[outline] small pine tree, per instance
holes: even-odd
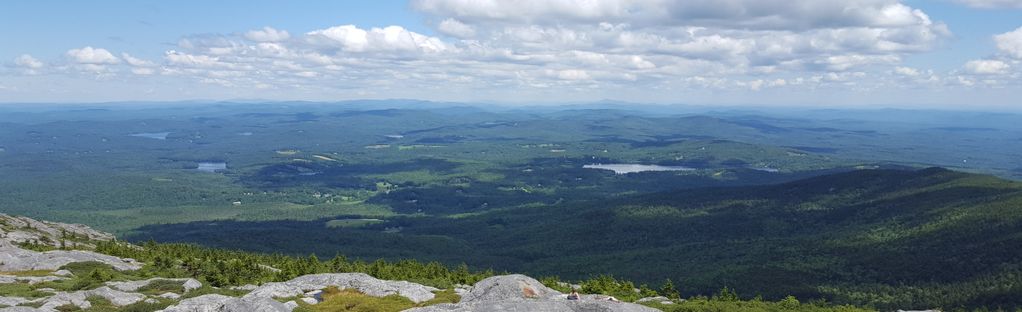
[[[713,300],[719,301],[732,302],[740,300],[738,295],[735,290],[726,286],[721,289],[719,293],[713,297]]]
[[[671,299],[680,299],[680,292],[679,292],[671,279],[667,279],[661,288],[660,293],[665,296]]]

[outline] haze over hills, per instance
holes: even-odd
[[[1011,115],[925,111],[801,110],[793,111],[644,109],[597,107],[492,108],[453,103],[367,101],[342,103],[285,103],[148,106],[54,107],[5,115],[0,133],[0,207],[4,212],[52,220],[90,224],[131,241],[181,242],[258,252],[329,256],[340,253],[352,259],[423,260],[579,281],[604,274],[656,286],[671,278],[684,295],[712,295],[727,285],[743,298],[781,300],[788,296],[882,309],[953,307],[1017,307],[1019,207],[1018,126]]]

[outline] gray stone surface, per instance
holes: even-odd
[[[87,226],[79,224],[71,224],[43,221],[39,221],[25,217],[12,216],[4,214],[0,214],[0,232],[0,236],[4,241],[0,246],[9,247],[19,243],[31,242],[48,244],[49,246],[59,247],[59,241],[63,235],[72,235],[90,240],[97,240],[108,241],[114,239],[113,235],[95,230]],[[82,244],[88,246],[92,246],[89,244]]]
[[[15,306],[24,303],[29,302],[29,300],[25,298],[17,297],[8,297],[0,296],[0,305],[9,306]]]
[[[181,297],[181,295],[172,292],[168,292],[166,293],[165,293],[158,295],[158,297],[170,299],[177,299]]]
[[[229,300],[221,307],[220,311],[225,312],[290,312],[293,308],[288,307],[282,303],[270,298],[241,298],[233,300]]]
[[[66,279],[67,278],[55,276],[20,276],[4,275],[0,275],[0,284],[22,283],[35,284],[43,282],[57,281]]]
[[[71,292],[59,292],[52,296],[41,300],[42,304],[41,309],[46,310],[55,308],[63,305],[70,304],[77,306],[83,309],[91,308],[91,304],[85,299],[91,296],[95,296],[102,297],[108,300],[115,306],[122,306],[132,304],[144,300],[145,296],[134,293],[129,293],[112,289],[108,287],[101,287],[96,289],[90,290]]]
[[[674,301],[666,297],[662,296],[657,296],[655,297],[648,297],[639,299],[634,302],[638,303],[653,302],[664,304],[674,304]]]
[[[141,269],[142,265],[134,261],[119,258],[88,251],[71,250],[73,251],[58,250],[43,252],[39,252],[13,247],[0,247],[0,271],[52,270],[56,270],[61,267],[69,263],[80,262],[97,261],[110,265],[115,269],[120,271],[135,270]]]
[[[7,308],[0,308],[0,312],[50,312],[30,307],[9,307]]]
[[[599,312],[648,312],[659,310],[635,304],[607,300],[611,297],[600,295],[583,295],[581,300],[567,300],[566,295],[543,285],[533,278],[523,275],[505,275],[491,277],[478,282],[464,295],[458,304],[443,304],[406,310],[414,312],[460,312],[483,311],[560,312],[590,311]]]
[[[636,304],[617,302],[603,301],[573,300],[536,299],[532,300],[492,301],[487,301],[453,304],[444,304],[406,310],[404,312],[464,312],[487,311],[528,312],[653,312],[659,310]]]
[[[186,292],[199,288],[202,286],[201,282],[191,278],[151,278],[151,279],[135,281],[117,282],[108,282],[105,284],[117,290],[132,292],[136,291],[141,288],[148,286],[151,283],[158,280],[168,280],[182,283],[185,291]]]
[[[512,275],[494,276],[478,282],[462,298],[461,302],[492,301],[508,301],[532,299],[547,299],[558,298],[565,295],[544,285],[538,281],[528,276],[517,274]]]
[[[238,298],[221,295],[211,294],[183,300],[176,305],[171,306],[161,311],[166,312],[290,312],[293,308],[289,307],[284,304],[270,298]]]
[[[248,298],[256,297],[271,298],[282,298],[302,295],[309,291],[318,290],[333,286],[342,289],[354,289],[369,296],[380,297],[395,294],[405,297],[414,302],[419,303],[433,299],[435,295],[431,292],[439,289],[405,281],[390,281],[380,280],[363,273],[333,273],[329,274],[317,274],[301,276],[286,282],[267,283],[244,296]]]

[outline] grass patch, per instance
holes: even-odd
[[[158,279],[152,281],[147,285],[138,289],[137,292],[142,293],[148,295],[159,295],[164,293],[171,292],[179,294],[182,294],[186,291],[183,285],[184,281],[179,281],[162,279]]]
[[[35,285],[30,285],[26,283],[13,283],[11,284],[0,284],[0,296],[29,298],[30,299],[39,298],[53,295],[52,293],[35,290],[41,287],[35,287]]]
[[[340,290],[334,286],[323,290],[323,302],[315,305],[299,304],[310,311],[329,312],[396,312],[415,307],[415,303],[404,297],[397,295],[391,295],[384,297],[375,297],[369,296],[355,290],[349,289]]]
[[[0,275],[6,275],[22,277],[38,277],[47,276],[53,273],[55,271],[47,270],[30,270],[28,271],[18,271],[0,272]]]
[[[309,305],[299,301],[299,308],[295,309],[295,312],[391,312],[403,311],[410,308],[428,306],[443,303],[457,303],[461,298],[451,289],[434,292],[435,298],[425,302],[417,304],[406,298],[396,294],[383,297],[377,297],[369,296],[352,289],[346,289],[342,290],[335,287],[330,287],[323,290],[323,302],[315,305]]]
[[[455,293],[454,289],[445,289],[447,290],[436,291],[434,292],[435,296],[434,298],[428,301],[416,305],[417,307],[421,307],[434,305],[444,303],[456,303],[460,301],[461,297]]]
[[[244,290],[237,290],[225,288],[214,288],[204,284],[201,288],[195,289],[192,290],[183,295],[180,299],[187,299],[209,294],[216,294],[234,297],[239,297],[245,295],[250,291]]]

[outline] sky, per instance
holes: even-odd
[[[881,107],[1022,110],[1022,0],[504,0],[318,1],[29,1],[11,0],[0,5],[0,103],[217,100],[293,100],[326,101],[399,98],[446,101],[535,104],[616,101],[671,104],[842,107]]]

